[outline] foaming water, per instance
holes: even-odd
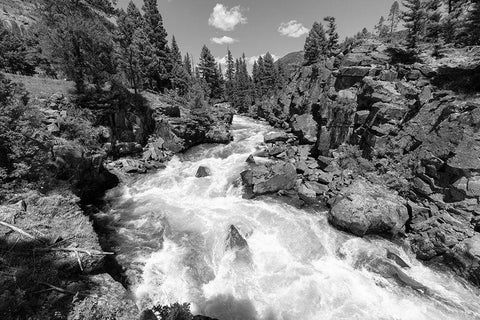
[[[273,129],[263,123],[236,116],[233,125],[235,141],[228,145],[200,146],[170,161],[166,169],[147,176],[129,185],[112,190],[106,198],[112,202],[112,213],[119,222],[119,246],[122,259],[130,262],[131,268],[139,271],[140,277],[134,289],[138,305],[142,308],[179,302],[189,302],[194,312],[222,320],[277,319],[289,320],[346,319],[480,319],[479,291],[449,274],[436,272],[422,265],[401,248],[381,239],[360,239],[337,231],[329,226],[323,212],[310,213],[272,200],[242,200],[238,177],[247,166],[245,159],[262,143],[264,134]],[[412,267],[402,271],[428,288],[427,294],[402,285],[390,275],[376,269],[375,261],[386,261],[386,247],[396,252]],[[231,250],[225,247],[231,224],[235,226],[248,242],[248,248]],[[205,178],[194,178],[199,165],[210,167],[212,175]]]

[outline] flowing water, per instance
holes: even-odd
[[[330,227],[323,212],[307,212],[274,200],[242,200],[242,190],[238,183],[239,174],[247,167],[245,160],[262,142],[264,134],[273,129],[263,123],[236,116],[233,125],[235,141],[228,145],[200,146],[170,161],[165,169],[113,190],[106,197],[113,207],[110,213],[118,222],[118,242],[121,259],[130,263],[131,269],[138,269],[138,282],[133,289],[138,305],[142,308],[179,302],[189,302],[193,312],[222,320],[279,319],[290,320],[347,319],[480,319],[480,291],[449,274],[436,272],[424,266],[401,248],[381,239],[362,239],[347,235]],[[379,257],[386,260],[385,247],[395,251],[412,267],[404,270],[407,275],[428,287],[428,294],[402,285],[393,278],[375,269],[375,262]],[[225,244],[231,225],[235,226],[248,242],[248,249],[228,249]],[[196,169],[202,164],[211,169],[212,175],[205,178],[195,178]]]

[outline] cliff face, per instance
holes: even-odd
[[[302,144],[311,146],[311,155],[323,161],[333,156],[337,162],[344,162],[350,156],[338,148],[343,144],[358,146],[368,167],[362,174],[374,183],[381,184],[402,195],[409,212],[405,237],[419,258],[429,261],[442,261],[475,283],[480,284],[480,252],[477,241],[480,236],[480,187],[480,145],[479,141],[480,115],[479,80],[480,74],[480,48],[444,49],[432,57],[433,52],[427,48],[421,48],[426,53],[415,58],[401,48],[390,48],[383,43],[368,40],[347,53],[303,68],[293,75],[284,91],[268,104],[258,107],[259,113],[275,124],[290,128]],[[338,221],[337,208],[332,212],[332,221]]]

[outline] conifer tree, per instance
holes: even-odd
[[[220,98],[219,94],[220,90],[218,87],[219,85],[219,77],[217,65],[215,59],[206,45],[204,45],[201,52],[199,66],[198,65],[200,75],[203,80],[209,85],[210,91],[210,98]]]
[[[263,61],[263,73],[262,77],[263,91],[263,95],[269,95],[273,93],[275,89],[276,85],[276,75],[274,63],[274,60],[272,56],[268,51],[264,56]]]
[[[191,76],[193,72],[192,69],[192,62],[189,54],[187,53],[184,58],[184,59],[183,63],[184,67],[190,76]]]
[[[391,35],[395,32],[397,27],[400,20],[400,7],[398,1],[394,1],[394,2],[391,7],[390,10],[388,17],[390,35]]]
[[[379,37],[381,38],[385,37],[388,33],[389,29],[385,24],[385,19],[382,15],[378,23],[375,27],[376,32]]]
[[[338,49],[338,42],[339,36],[337,32],[337,28],[335,20],[335,18],[331,16],[324,17],[324,21],[328,23],[327,26],[327,32],[328,38],[327,42],[326,49],[330,54],[334,51]]]
[[[138,31],[142,25],[142,17],[139,10],[131,0],[128,5],[126,14],[122,9],[119,15],[117,22],[117,31],[118,35],[117,37],[120,49],[120,67],[126,77],[131,88],[133,88],[136,95],[142,84],[142,79],[143,75],[141,63],[143,53],[139,49],[135,41],[135,36],[138,36]]]
[[[417,47],[418,42],[420,39],[423,28],[424,18],[424,13],[422,3],[420,0],[404,0],[403,4],[406,10],[402,12],[402,17],[404,24],[407,29],[407,43],[409,48],[413,49]]]
[[[228,99],[232,104],[235,86],[234,79],[235,81],[235,63],[231,52],[230,49],[227,49],[226,70],[225,88],[227,100]]]
[[[167,88],[170,84],[168,69],[171,68],[168,44],[167,37],[167,33],[163,25],[163,19],[158,10],[157,0],[144,0],[144,4],[143,8],[144,14],[144,26],[145,32],[154,51],[151,58],[151,62],[148,66],[148,74],[151,87],[160,90]]]
[[[425,31],[425,35],[427,39],[433,42],[438,42],[441,35],[442,30],[441,21],[441,3],[437,0],[429,0],[424,4],[425,8],[426,18]]]
[[[181,53],[178,46],[176,41],[175,36],[172,36],[171,48],[170,49],[172,62],[176,64],[181,65],[182,63],[182,58]]]
[[[468,42],[471,45],[480,45],[480,0],[474,0],[472,9],[469,14],[467,22],[467,26]]]
[[[315,63],[319,61],[320,57],[326,53],[326,36],[322,24],[315,22],[312,27],[306,39],[304,50],[305,51],[304,56],[305,64],[310,65]]]

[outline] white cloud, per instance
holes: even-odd
[[[295,20],[291,20],[291,21],[285,23],[281,23],[278,29],[279,32],[284,36],[290,37],[297,38],[309,32],[309,31],[310,30],[303,26],[303,24]]]
[[[241,10],[239,6],[232,7],[229,11],[227,7],[222,4],[216,4],[212,12],[208,21],[208,24],[216,28],[226,31],[232,31],[239,24],[243,24],[247,23],[247,19],[242,15]]]
[[[224,36],[220,38],[218,37],[214,37],[210,39],[213,43],[220,44],[231,44],[239,41],[235,39],[227,36]]]

